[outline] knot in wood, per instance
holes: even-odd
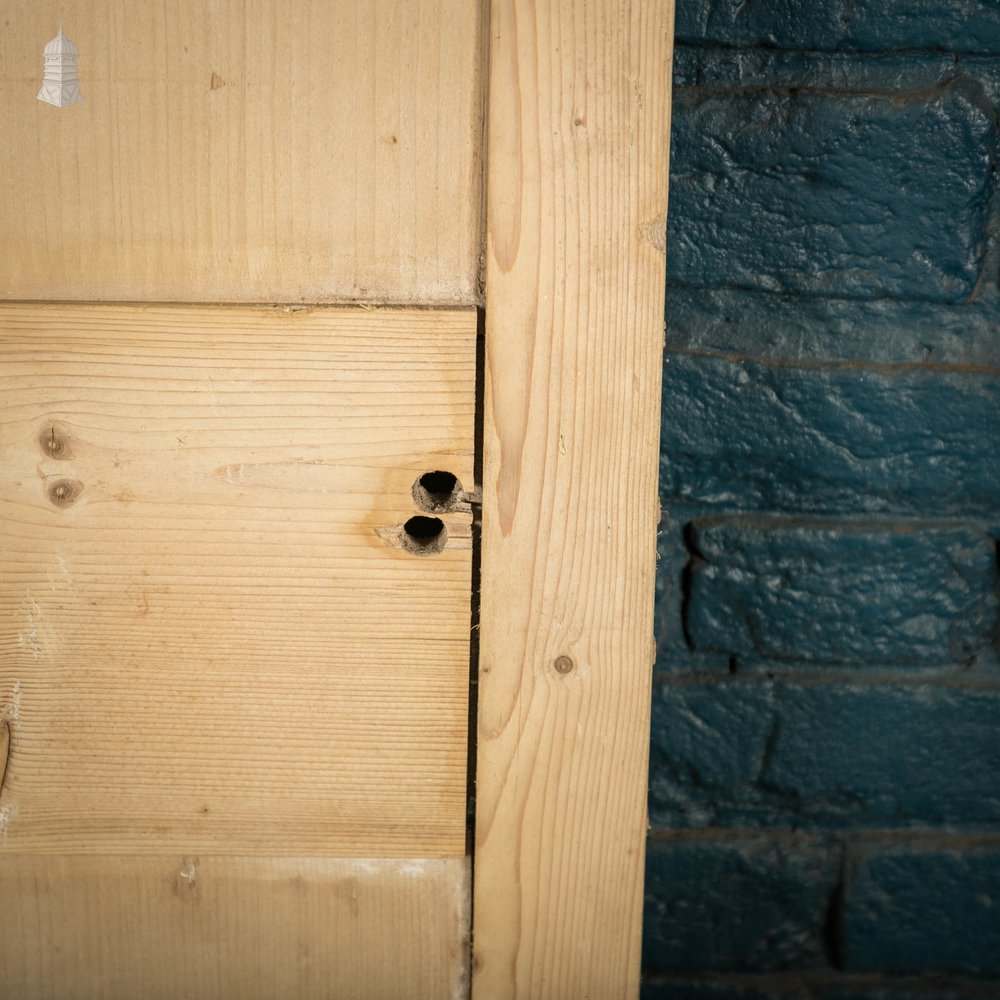
[[[59,460],[67,460],[73,457],[68,438],[52,424],[43,428],[39,435],[38,440],[43,454],[51,458]]]
[[[574,670],[575,664],[573,660],[570,656],[563,654],[556,658],[553,665],[557,672],[564,675],[568,674]]]
[[[50,502],[57,507],[66,508],[73,504],[79,497],[83,490],[83,483],[77,480],[65,479],[59,479],[49,485],[47,492]]]

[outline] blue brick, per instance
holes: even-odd
[[[676,519],[665,512],[658,530],[654,624],[657,644],[657,660],[656,667],[657,671],[684,672],[709,670],[726,672],[729,667],[729,655],[699,652],[691,649],[684,633],[682,616],[685,568],[691,556],[683,539],[687,522],[684,518]]]
[[[788,361],[842,361],[1000,366],[1000,297],[983,295],[973,304],[951,305],[901,299],[862,300],[807,298],[735,289],[693,289],[669,288],[667,299],[668,346],[672,349],[688,349]]]
[[[963,54],[953,56],[956,73],[978,84],[987,100],[994,105],[1000,104],[1000,66],[997,59],[991,55],[967,55]]]
[[[683,568],[689,558],[683,539],[683,524],[665,515],[659,526],[657,543],[656,604],[656,630],[658,646],[668,645],[673,648],[684,646],[680,618],[682,590],[681,581]]]
[[[875,975],[846,975],[828,970],[811,970],[806,972],[699,974],[661,974],[643,977],[641,1000],[999,1000],[1000,984],[966,978],[930,979],[911,977],[891,980]]]
[[[885,512],[996,517],[1000,492],[1000,448],[989,447],[1000,424],[1000,371],[862,368],[844,365],[775,365],[751,360],[670,353],[666,369],[661,452],[661,486],[666,506],[674,500],[741,509],[825,513]]]
[[[972,527],[935,528],[919,524],[857,524],[847,521],[806,522],[744,516],[696,522],[691,533],[693,557],[686,611],[686,631],[694,648],[742,657],[828,663],[940,663],[966,661],[989,643],[997,623],[997,562],[994,542],[985,533]]]
[[[978,284],[997,140],[993,114],[957,91],[906,102],[890,97],[767,92],[741,96],[680,89],[675,97],[668,244],[668,275],[672,282],[700,286],[723,285],[802,294],[862,297],[907,296],[934,301],[959,301],[971,295]]]
[[[644,964],[649,971],[745,969],[777,969],[812,965],[822,959],[824,925],[839,866],[837,853],[815,843],[780,845],[766,839],[726,841],[706,838],[693,841],[651,841],[647,854],[647,902],[644,926]]]
[[[931,683],[900,685],[794,684],[782,682],[743,682],[737,678],[720,682],[659,684],[654,689],[652,731],[650,814],[655,827],[763,827],[920,828],[955,824],[987,828],[1000,819],[1000,689],[981,690]]]
[[[990,824],[1000,819],[1000,783],[995,780],[1000,767],[1000,692],[927,685],[864,688],[823,685],[779,690],[776,728],[767,744],[761,782],[770,791],[803,804],[803,812],[874,825],[951,823]]]
[[[759,986],[736,982],[716,979],[695,981],[661,977],[644,978],[640,995],[641,1000],[793,1000],[793,995],[785,990],[774,992],[765,985]],[[795,1000],[804,996],[799,992],[794,995]]]
[[[953,850],[912,847],[874,850],[859,861],[846,888],[843,932],[845,967],[853,971],[877,971],[896,973],[937,971],[977,976],[1000,976],[1000,842],[987,847],[957,846]]]
[[[912,94],[948,84],[967,77],[974,88],[980,77],[992,78],[992,70],[976,61],[963,60],[960,67],[950,53],[883,53],[860,56],[854,53],[824,53],[776,50],[771,48],[723,48],[677,45],[674,52],[673,81],[675,87],[743,88],[798,89],[807,88],[846,93]]]
[[[669,828],[782,824],[795,822],[796,816],[780,797],[773,803],[760,781],[765,752],[776,718],[776,695],[772,684],[723,683],[699,684],[657,684],[653,689],[650,773],[650,820],[654,827]]]
[[[762,45],[780,48],[828,50],[865,50],[924,49],[1000,53],[1000,6],[990,0],[809,0],[767,0],[758,3],[745,0],[678,0],[676,32],[680,41],[732,45]]]
[[[872,986],[849,986],[837,985],[819,992],[815,1000],[998,1000],[1000,996],[1000,982],[991,986],[975,982],[949,983],[933,982],[915,982],[908,985]]]

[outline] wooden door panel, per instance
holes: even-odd
[[[469,304],[476,301],[481,232],[482,4],[465,0],[177,0],[138,4],[130,0],[80,0],[69,7],[54,0],[0,0],[0,182],[11,195],[0,198],[0,299],[206,302],[372,301]],[[43,68],[42,51],[65,16],[65,33],[77,46],[82,103],[60,108],[36,100]]]
[[[4,996],[21,1000],[171,1000],[200,997],[234,1000],[361,998],[368,1000],[452,1000],[467,995],[468,862],[464,858],[412,861],[323,860],[314,858],[131,857],[7,855],[0,866],[0,894],[8,914],[0,940],[0,977]]]
[[[552,0],[74,0],[0,0],[0,648],[0,992],[21,998],[240,997],[447,998],[468,996],[470,919],[466,831],[469,761],[476,766],[476,998],[638,995],[663,284],[672,1]],[[78,49],[83,103],[57,108],[38,101],[43,49],[62,18]],[[469,754],[470,596],[482,622],[476,748]],[[413,488],[421,474],[445,469],[462,483],[442,502]],[[473,479],[478,305],[480,315],[480,489]],[[481,616],[470,495],[482,504]],[[402,531],[412,515],[442,520],[438,541]],[[489,142],[483,134],[489,71]]]
[[[402,526],[421,511],[412,488],[423,472],[447,470],[472,489],[476,317],[474,311],[47,306],[0,305],[0,713],[9,728],[11,747],[0,799],[0,851],[205,853],[424,858],[465,854],[471,508],[457,489],[450,509],[433,514],[445,524],[442,551],[415,550]]]

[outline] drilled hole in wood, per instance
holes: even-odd
[[[463,495],[462,486],[455,475],[447,471],[439,470],[425,473],[415,482],[412,490],[414,501],[420,509],[430,512],[441,512],[455,509]]]
[[[438,553],[444,548],[447,537],[447,531],[443,521],[439,518],[417,515],[407,520],[403,527],[402,534],[403,547],[409,552],[420,555],[424,555]]]

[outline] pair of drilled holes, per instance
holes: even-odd
[[[426,513],[409,518],[402,527],[402,546],[411,553],[421,555],[438,553],[444,548],[447,538],[447,527],[439,516],[427,516],[450,511],[457,507],[462,497],[462,488],[456,476],[449,472],[440,470],[425,473],[413,484],[412,495],[416,506]]]

